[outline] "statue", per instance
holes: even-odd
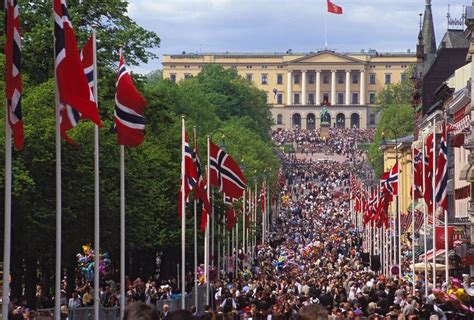
[[[321,124],[324,125],[328,125],[330,117],[327,108],[326,110],[326,106],[325,108],[324,106],[320,112]]]

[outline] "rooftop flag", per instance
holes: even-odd
[[[327,5],[328,9],[327,9],[329,13],[338,14],[342,14],[343,12],[343,11],[342,7],[335,4],[329,0],[327,0]]]

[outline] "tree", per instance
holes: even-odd
[[[376,130],[374,137],[374,141],[370,147],[368,153],[368,158],[375,170],[376,177],[380,177],[383,172],[383,153],[380,147],[380,143],[382,136],[382,132],[387,140],[403,137],[413,132],[413,109],[411,105],[411,96],[414,89],[414,85],[410,78],[413,72],[413,67],[410,67],[403,73],[401,82],[384,87],[379,93],[377,97],[381,110],[381,118]]]

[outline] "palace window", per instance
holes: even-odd
[[[298,93],[294,93],[294,99],[293,104],[300,104],[300,94]]]
[[[267,85],[268,83],[268,75],[266,74],[262,74],[261,77],[261,84],[263,85]]]
[[[375,114],[370,114],[369,117],[369,124],[371,125],[375,125]]]
[[[300,75],[298,74],[294,74],[293,78],[294,80],[294,84],[299,84],[300,82]]]
[[[283,84],[283,75],[281,74],[277,74],[277,84],[279,85]]]
[[[246,78],[248,81],[252,81],[252,76],[253,78],[252,74],[248,73],[250,74],[246,74]]]
[[[171,82],[176,83],[176,74],[170,74],[169,79]]]
[[[277,117],[277,125],[282,125],[283,123],[283,118],[282,114],[278,114]]]
[[[309,93],[308,96],[308,104],[310,105],[314,105],[314,93]]]
[[[352,95],[352,102],[350,103],[355,104],[359,104],[359,94],[355,92],[353,92]]]
[[[357,73],[353,73],[351,74],[352,80],[352,84],[358,84],[359,82],[359,75]]]
[[[186,80],[190,78],[191,78],[191,74],[187,73],[184,74],[184,79]]]
[[[314,84],[315,80],[315,75],[312,73],[311,72],[308,76],[308,83],[310,84]]]
[[[282,93],[277,93],[277,104],[283,104],[283,97]]]
[[[371,73],[369,76],[369,84],[371,85],[375,85],[376,83],[376,75],[375,73]]]
[[[323,103],[329,103],[329,93],[325,92],[324,94],[323,92]]]
[[[406,79],[406,75],[407,74],[403,73],[401,75],[401,82],[404,82]]]
[[[337,80],[338,84],[344,84],[344,74],[342,73],[337,73]]]
[[[376,102],[376,93],[374,92],[370,92],[369,95],[369,104],[375,104]]]
[[[329,84],[329,74],[327,73],[323,73],[323,84]]]
[[[341,105],[344,104],[344,93],[342,92],[338,92],[337,95],[337,104]]]
[[[386,86],[387,84],[391,84],[391,74],[385,74],[385,82]]]

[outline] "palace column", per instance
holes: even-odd
[[[365,70],[361,70],[360,73],[360,105],[365,105],[366,86],[365,71]]]
[[[336,101],[336,70],[332,70],[331,73],[331,94],[330,101],[331,105],[334,105]]]
[[[307,103],[307,83],[306,78],[307,72],[308,71],[304,70],[302,72],[302,92],[301,103],[302,105],[306,105]]]
[[[316,105],[320,105],[321,103],[321,98],[320,94],[321,90],[321,71],[317,70],[316,73],[316,86],[315,99],[315,103]]]
[[[292,92],[292,83],[293,79],[292,72],[291,70],[288,71],[287,82],[287,105],[292,105],[292,97],[293,93]]]
[[[346,72],[346,77],[345,82],[346,86],[345,91],[345,105],[350,105],[350,84],[351,80],[350,76],[351,72],[352,71],[348,70]]]

